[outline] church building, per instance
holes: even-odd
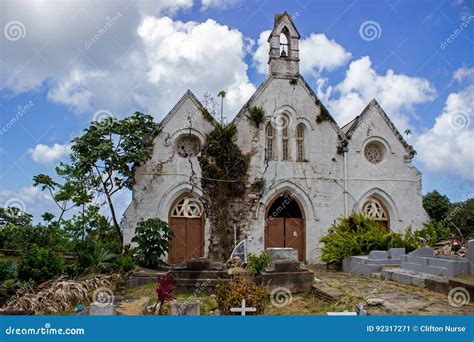
[[[300,261],[313,263],[319,260],[321,246],[319,240],[338,217],[360,212],[379,221],[382,230],[402,232],[409,226],[417,230],[428,217],[422,206],[421,174],[412,163],[415,153],[374,98],[361,113],[343,127],[338,125],[299,72],[299,49],[300,35],[287,12],[276,15],[273,30],[269,37],[269,75],[231,122],[237,127],[237,144],[243,153],[250,156],[248,175],[250,183],[260,179],[266,186],[259,194],[248,190],[245,195],[249,204],[241,218],[236,218],[233,239],[238,242],[246,238],[248,251],[257,254],[269,247],[291,247],[297,249]],[[202,174],[198,158],[207,135],[214,127],[199,100],[188,90],[160,124],[156,135],[151,159],[136,169],[132,200],[124,215],[124,243],[130,243],[138,222],[151,218],[158,218],[169,223],[174,232],[170,250],[165,261],[172,264],[192,258],[208,256],[211,233],[211,222],[203,204]],[[262,108],[265,114],[264,122],[257,126],[248,115],[250,108]]]

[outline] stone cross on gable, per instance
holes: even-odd
[[[256,310],[256,308],[252,307],[246,307],[246,300],[244,299],[242,299],[241,307],[235,308],[231,308],[230,311],[233,312],[240,312],[242,316],[245,316],[246,314],[246,312],[255,312]]]

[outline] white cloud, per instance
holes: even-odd
[[[26,30],[25,39],[2,44],[2,65],[0,69],[0,80],[10,92],[19,93],[46,86],[49,100],[65,106],[76,113],[87,113],[91,116],[95,111],[105,108],[120,117],[138,111],[150,113],[159,120],[167,113],[187,89],[191,89],[200,99],[206,91],[216,96],[221,89],[227,91],[225,107],[227,113],[233,116],[255,89],[247,75],[247,67],[244,58],[253,41],[244,38],[241,32],[211,20],[202,23],[174,21],[171,17],[160,17],[164,13],[171,14],[181,9],[192,8],[192,0],[148,2],[150,1],[102,2],[98,3],[85,0],[80,6],[65,2],[45,1],[43,5],[21,3],[17,6],[6,5],[4,19],[22,21]]]
[[[243,1],[240,0],[202,0],[202,5],[201,10],[206,10],[210,8],[220,9],[220,10],[232,8],[238,5]]]
[[[300,69],[302,74],[318,74],[324,70],[330,71],[340,67],[346,63],[351,58],[351,54],[334,40],[330,40],[323,34],[316,34],[312,33],[309,37],[305,38],[300,41]],[[256,51],[253,56],[254,63],[259,73],[264,74],[268,74],[268,60],[269,46],[267,40],[271,32],[268,30],[262,32],[259,37]]]
[[[470,68],[463,67],[456,70],[453,75],[453,79],[460,82],[467,79],[468,80],[473,80],[474,78],[474,67]]]
[[[436,97],[436,92],[428,80],[396,73],[390,69],[383,75],[379,75],[372,67],[370,58],[366,56],[352,62],[351,63],[343,81],[333,87],[326,84],[327,80],[319,80],[317,93],[328,106],[331,113],[341,125],[345,124],[361,113],[364,107],[374,98],[378,101],[399,129],[403,131],[410,126],[407,114],[413,111],[414,105],[431,101]]]
[[[45,192],[40,191],[38,188],[31,186],[21,187],[21,188],[5,190],[6,189],[0,190],[0,207],[14,207],[31,214],[34,216],[34,221],[36,222],[40,220],[40,215],[47,211],[55,213],[56,209],[57,208],[49,195]]]
[[[474,180],[474,130],[472,122],[474,121],[474,84],[472,83],[461,91],[456,93],[452,93],[447,97],[443,111],[436,119],[434,126],[419,136],[416,141],[415,147],[419,154],[419,158],[426,166],[429,170],[437,172],[450,171],[459,176],[468,180]]]
[[[203,23],[174,21],[167,17],[162,18],[146,17],[137,31],[143,42],[145,58],[147,62],[147,81],[159,90],[158,101],[169,99],[174,102],[177,96],[181,96],[188,87],[198,96],[202,96],[206,91],[216,95],[221,89],[227,92],[225,105],[228,113],[234,115],[255,90],[254,86],[249,80],[247,74],[247,66],[244,60],[248,42],[239,31],[220,24],[213,20],[209,19]]]
[[[327,70],[331,71],[342,66],[351,58],[351,54],[348,52],[334,40],[330,40],[323,34],[316,34],[312,33],[308,38],[301,40],[300,47],[301,72],[304,74],[306,73],[315,72],[319,73],[320,71]]]
[[[46,145],[42,144],[37,144],[34,148],[27,150],[30,154],[32,159],[36,162],[43,164],[49,164],[57,161],[62,159],[70,153],[70,145],[68,144],[60,145],[62,144],[55,144],[50,147]]]

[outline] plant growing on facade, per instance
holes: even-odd
[[[257,129],[265,122],[265,118],[266,114],[262,106],[253,106],[248,109],[248,113],[246,116],[248,120],[254,124]]]
[[[206,212],[211,222],[209,256],[218,260],[226,260],[232,251],[234,242],[233,231],[235,212],[240,207],[235,203],[244,197],[247,187],[249,160],[249,156],[243,154],[239,147],[235,144],[237,129],[235,125],[221,125],[216,123],[214,129],[206,135],[206,141],[198,158],[202,172],[202,179],[201,184],[204,191],[203,203],[206,208]]]

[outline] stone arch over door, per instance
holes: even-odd
[[[199,258],[204,256],[204,211],[202,203],[196,197],[189,193],[184,193],[178,197],[170,208],[168,222],[174,234],[170,244],[170,248],[168,254],[168,263],[173,264],[194,258]]]
[[[265,232],[264,236],[265,244],[265,248],[277,248],[279,247],[294,248],[298,251],[298,257],[300,261],[306,261],[306,224],[304,208],[294,194],[287,191],[283,191],[274,197],[268,204],[265,211]]]

